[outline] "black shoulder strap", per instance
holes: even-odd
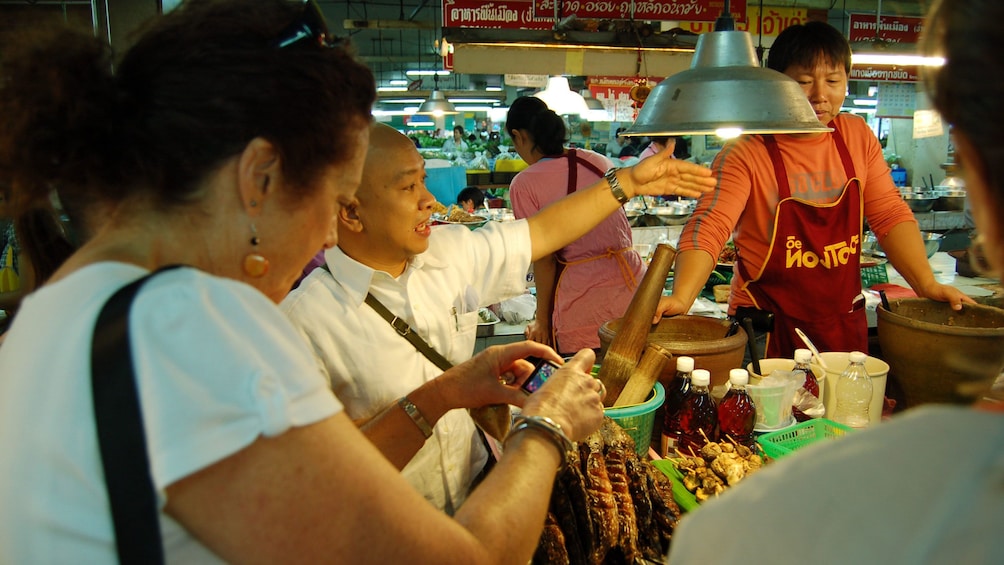
[[[454,365],[433,348],[415,332],[411,330],[410,326],[403,320],[392,313],[375,297],[369,292],[364,301],[371,307],[395,329],[397,333],[406,339],[419,351],[438,367],[445,372],[454,366]]]
[[[129,313],[132,302],[143,284],[156,274],[178,266],[169,266],[144,276],[118,290],[106,303],[98,316],[93,337],[91,357],[92,391],[98,440],[114,526],[119,563],[161,564],[164,560],[156,493],[150,471],[142,416],[129,341]]]

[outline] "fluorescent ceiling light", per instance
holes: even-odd
[[[405,87],[397,86],[382,86],[375,89],[379,92],[407,92],[407,89]]]
[[[940,67],[944,65],[945,61],[944,57],[929,57],[920,55],[912,54],[868,53],[854,53],[852,56],[852,65],[887,65]]]
[[[406,73],[409,76],[447,76],[451,74],[451,71],[447,70],[407,70]]]
[[[857,106],[877,106],[877,100],[871,99],[853,99],[853,104]]]
[[[396,79],[388,81],[388,84],[392,86],[407,86],[409,83],[409,81],[404,79]]]
[[[498,86],[488,86],[484,89],[488,92],[499,92],[503,90],[503,88]]]
[[[497,104],[500,102],[496,99],[492,98],[449,98],[450,101],[455,104],[461,104],[465,103],[472,104]]]

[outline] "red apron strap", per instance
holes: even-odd
[[[848,149],[836,125],[835,120],[832,120],[827,126],[833,128],[833,135],[832,137],[839,154],[848,180],[852,179],[856,176],[852,160]]]
[[[577,185],[577,170],[578,160],[575,149],[572,148],[567,151],[565,155],[568,159],[569,167],[569,171],[567,185],[567,194],[569,195],[576,191]]]
[[[782,159],[776,139],[773,135],[763,135],[765,145],[774,168],[775,176],[778,186],[779,200],[783,200],[791,196],[790,188],[785,166]]]

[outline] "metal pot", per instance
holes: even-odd
[[[927,193],[913,193],[915,194],[903,195],[903,198],[914,213],[921,213],[930,212],[934,206],[937,196]]]
[[[966,191],[963,189],[950,189],[946,187],[939,190],[939,195],[934,205],[933,209],[937,211],[963,211],[966,197]]]

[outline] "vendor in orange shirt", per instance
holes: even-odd
[[[867,351],[867,326],[860,277],[860,246],[865,218],[894,266],[919,296],[951,303],[956,310],[971,300],[955,288],[937,282],[930,267],[915,218],[894,185],[877,138],[861,117],[838,113],[846,95],[852,53],[842,33],[826,23],[813,21],[784,29],[770,49],[767,66],[796,80],[802,87],[820,121],[834,129],[829,133],[780,135],[748,135],[727,143],[715,158],[712,168],[719,181],[716,190],[703,196],[679,239],[673,295],[661,298],[656,317],[687,313],[716,265],[716,259],[731,235],[738,252],[729,302],[729,314],[738,318],[751,317],[766,357],[790,358],[800,342],[793,329],[802,328],[823,351]]]

